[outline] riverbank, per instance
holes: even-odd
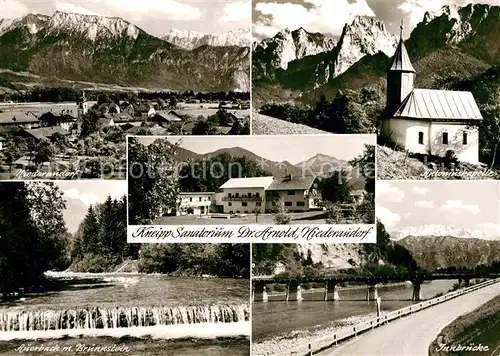
[[[252,355],[259,356],[268,356],[291,349],[297,346],[317,339],[326,338],[342,328],[349,326],[353,326],[370,320],[377,317],[376,313],[371,313],[369,314],[354,316],[334,321],[333,324],[328,327],[318,326],[318,328],[305,331],[298,331],[288,334],[279,336],[260,342],[252,342]],[[387,312],[382,311],[381,316],[385,315]]]
[[[453,355],[466,356],[471,356],[488,355],[495,356],[500,354],[500,341],[499,337],[500,331],[500,296],[497,297],[468,314],[462,316],[458,318],[450,324],[443,328],[439,334],[429,347],[429,356],[449,356]],[[468,349],[461,351],[454,351],[450,348],[461,346],[465,346],[474,345],[478,347],[474,350]]]

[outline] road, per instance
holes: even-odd
[[[474,310],[500,294],[500,282],[467,294],[400,319],[363,334],[333,349],[326,350],[317,354],[323,356],[427,356],[429,346],[443,328],[457,318]]]

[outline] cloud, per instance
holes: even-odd
[[[280,30],[287,28],[294,30],[301,27],[312,32],[330,33],[338,35],[340,34],[345,24],[352,22],[353,18],[358,15],[371,16],[375,15],[365,0],[304,0],[304,4],[308,7],[298,4],[288,3],[264,2],[260,2],[255,5],[255,11],[260,13],[254,24],[254,33],[268,37],[270,33],[274,34]]]
[[[70,13],[74,13],[86,15],[99,15],[99,14],[86,8],[82,7],[82,6],[67,2],[61,2],[57,1],[54,3],[54,7],[59,11]]]
[[[0,19],[5,18],[13,19],[21,17],[29,13],[30,11],[28,7],[24,4],[14,0],[0,0]]]
[[[166,20],[182,20],[184,21],[199,20],[202,16],[200,9],[187,3],[182,3],[177,0],[103,0],[103,5],[108,7],[116,13],[121,13],[123,17],[130,17],[137,21],[145,17],[151,17]]]
[[[392,212],[388,209],[386,208],[377,206],[376,209],[376,214],[378,219],[383,223],[386,228],[394,227],[401,219],[401,215]]]
[[[251,6],[250,2],[246,1],[240,1],[238,2],[234,2],[226,4],[223,11],[224,15],[218,19],[219,22],[229,22],[246,21],[251,22]]]
[[[100,200],[97,195],[89,193],[82,193],[78,190],[75,188],[71,188],[64,191],[66,199],[72,199],[79,200],[82,202],[86,205],[93,205],[100,202]]]
[[[467,205],[462,202],[463,201],[457,200],[447,200],[440,208],[442,211],[454,214],[460,214],[464,212],[468,212],[477,215],[480,213],[480,208],[476,205]]]
[[[426,188],[421,187],[417,186],[415,186],[412,188],[412,192],[417,195],[420,195],[425,196],[428,192],[429,190]]]
[[[401,189],[397,187],[393,186],[389,183],[385,181],[377,181],[376,186],[376,196],[379,197],[383,197],[385,201],[396,202],[400,202],[403,200],[404,196],[404,191]]]
[[[435,205],[433,201],[416,201],[415,204],[415,206],[423,208],[429,208],[431,209],[435,207]]]

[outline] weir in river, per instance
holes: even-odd
[[[0,312],[0,331],[4,332],[19,331],[34,331],[84,329],[104,329],[138,327],[184,324],[215,323],[230,323],[250,321],[250,308],[248,304],[240,304],[238,305],[218,305],[175,307],[126,307],[106,308],[92,307],[77,309],[55,310],[32,310]]]

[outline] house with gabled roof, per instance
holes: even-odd
[[[317,182],[316,178],[311,176],[299,177],[295,177],[290,174],[283,178],[267,177],[237,178],[231,178],[221,186],[223,211],[225,213],[254,213],[258,211],[261,213],[276,211],[279,199],[283,200],[286,210],[293,212],[297,212],[314,210],[320,208],[318,205],[319,201],[317,191]]]
[[[283,178],[278,178],[274,179],[272,184],[266,189],[266,211],[272,211],[276,210],[279,199],[283,200],[286,210],[298,212],[299,211],[307,211],[317,209],[319,208],[318,203],[319,203],[317,189],[317,179],[313,176],[303,176],[297,177],[287,173]]]
[[[77,118],[70,115],[65,114],[61,115],[57,115],[52,112],[47,112],[43,114],[38,118],[42,127],[47,127],[58,126],[64,129],[69,131],[73,125],[77,120]]]
[[[232,178],[225,182],[220,188],[222,195],[223,213],[251,213],[258,211],[263,214],[265,211],[266,203],[265,205],[266,190],[272,183],[274,181],[274,177],[271,176],[267,177],[234,178]]]
[[[394,56],[387,71],[387,98],[385,116],[382,121],[380,133],[383,138],[402,147],[411,153],[441,157],[445,157],[452,152],[456,155],[459,161],[477,164],[479,160],[479,125],[483,119],[477,104],[471,92],[461,91],[418,89],[414,88],[414,83],[416,72],[410,60],[402,38],[402,25],[401,27],[401,37]]]

